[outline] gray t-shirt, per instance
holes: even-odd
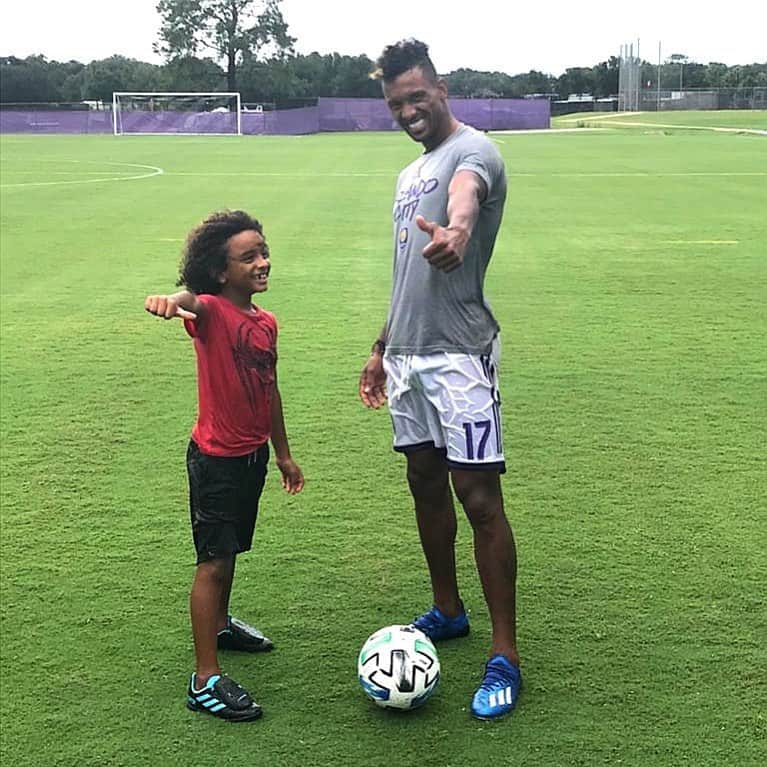
[[[499,326],[483,295],[483,283],[502,218],[507,187],[503,161],[494,144],[482,133],[466,125],[461,125],[444,142],[409,165],[399,174],[393,211],[394,227],[394,261],[392,295],[387,323],[387,352],[395,354],[427,354],[439,352],[488,353]],[[430,236],[419,229],[415,221],[417,213],[443,226],[447,225],[448,185],[458,170],[470,170],[482,178],[487,187],[487,195],[480,207],[479,216],[468,245],[464,263],[452,272],[446,273],[430,265],[421,252],[430,241]]]

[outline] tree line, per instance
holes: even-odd
[[[164,58],[164,64],[157,65],[117,55],[85,64],[77,61],[57,62],[38,54],[22,59],[12,56],[0,57],[0,101],[4,103],[51,103],[92,101],[111,101],[113,91],[240,91],[244,103],[272,103],[286,105],[317,97],[380,97],[380,85],[369,78],[375,63],[365,55],[323,54],[298,55],[279,6],[281,0],[159,0],[157,9],[162,25],[153,49]],[[569,95],[589,93],[596,98],[610,97],[618,93],[620,58],[614,57],[590,67],[574,67],[557,76],[537,71],[514,75],[461,68],[445,75],[452,97],[519,98],[539,93],[566,99]],[[720,63],[697,64],[678,54],[660,66],[642,61],[641,80],[643,87],[665,89],[690,89],[767,87],[767,62],[730,67]]]
[[[26,103],[79,102],[85,100],[111,101],[113,91],[228,91],[226,72],[213,59],[192,57],[178,58],[161,66],[119,56],[93,61],[86,65],[76,61],[57,62],[38,55],[20,59],[12,56],[0,57],[0,100],[5,103]],[[246,61],[237,67],[237,86],[244,102],[282,103],[323,96],[380,98],[380,85],[368,77],[375,64],[366,56],[312,53],[264,61]],[[462,68],[445,75],[451,97],[519,98],[535,94],[545,94],[565,98],[572,94],[590,93],[596,98],[617,95],[619,62],[616,56],[592,67],[569,68],[558,77],[536,71],[513,75]],[[767,87],[767,64],[728,67],[717,63],[706,64],[686,63],[681,73],[684,89]],[[680,65],[663,64],[660,71],[662,88],[677,90],[680,85]],[[658,66],[643,61],[642,77],[643,87],[657,88]]]

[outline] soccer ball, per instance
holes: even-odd
[[[358,660],[358,679],[365,693],[378,705],[385,708],[408,710],[422,706],[436,690],[440,676],[440,665],[434,645],[424,633],[412,626],[402,625],[392,625],[380,629],[370,636],[361,649]]]

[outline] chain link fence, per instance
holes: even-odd
[[[753,87],[751,88],[724,88],[706,89],[664,90],[645,89],[640,92],[638,111],[713,110],[747,109],[752,110],[767,109],[767,87]]]
[[[615,97],[600,99],[556,100],[551,102],[551,117],[581,112],[638,111],[656,112],[661,111],[708,110],[767,110],[767,87],[696,89],[675,90],[648,88],[638,90],[632,85],[626,85],[619,95]],[[633,83],[633,77],[627,76],[625,83]]]

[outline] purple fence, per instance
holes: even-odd
[[[347,131],[388,131],[398,129],[383,99],[319,98],[318,105],[320,130],[324,132]]]
[[[519,130],[550,127],[550,106],[548,100],[512,99],[449,99],[450,107],[457,119],[480,130]],[[338,131],[376,131],[399,130],[382,99],[366,99],[320,98],[318,106],[319,112],[319,130],[323,132]]]
[[[168,133],[185,134],[231,134],[237,132],[236,117],[236,112],[225,111],[221,112],[212,111],[207,112],[168,111],[127,111],[119,113],[120,126],[123,133],[155,133],[164,134]]]
[[[241,131],[247,135],[290,135],[344,131],[389,131],[398,129],[382,99],[320,98],[316,107],[266,112],[241,112]],[[457,119],[481,130],[520,130],[549,127],[550,107],[548,100],[504,99],[450,99],[450,106]],[[44,111],[0,110],[0,133],[112,133],[111,111]],[[208,134],[235,132],[235,114],[228,112],[179,112],[169,111],[128,111],[121,113],[123,131],[127,133]]]
[[[273,135],[295,135],[315,133],[320,132],[317,107],[306,107],[289,110],[280,110],[258,113],[246,112],[241,114],[241,129],[243,134],[250,135],[268,134]]]
[[[548,99],[450,99],[451,110],[457,119],[480,130],[520,130],[550,128],[550,105]]]
[[[91,133],[112,133],[112,119],[111,112],[97,111],[42,111],[0,110],[0,133],[86,134]]]

